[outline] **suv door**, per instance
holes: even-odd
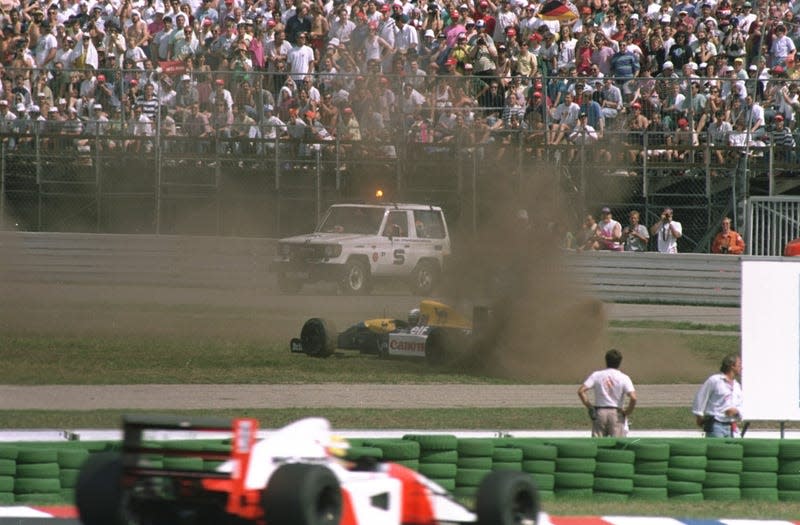
[[[376,271],[383,276],[398,276],[408,274],[413,267],[409,265],[408,257],[411,246],[411,240],[409,236],[410,228],[410,221],[409,212],[405,210],[389,210],[381,236],[379,255]]]

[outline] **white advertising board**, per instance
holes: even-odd
[[[744,396],[743,415],[746,420],[760,420],[791,421],[800,420],[800,260],[786,259],[764,261],[744,259],[742,266],[741,327],[743,368],[742,383]]]

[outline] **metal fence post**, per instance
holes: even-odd
[[[7,144],[3,141],[2,145],[0,161],[0,231],[5,230],[5,212],[6,190],[5,178],[6,172],[6,155],[7,153],[6,148]]]

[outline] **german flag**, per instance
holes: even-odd
[[[540,19],[545,20],[570,21],[579,18],[579,13],[577,7],[567,0],[551,0],[544,3],[541,7],[537,15]]]

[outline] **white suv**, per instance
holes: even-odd
[[[355,294],[368,293],[375,279],[407,279],[413,292],[419,295],[428,295],[439,282],[445,262],[451,251],[449,235],[443,212],[440,207],[426,205],[397,203],[373,205],[365,204],[340,204],[331,206],[314,233],[281,239],[271,270],[277,273],[280,290],[290,293],[297,292],[306,283],[317,281],[336,281],[344,293]]]

